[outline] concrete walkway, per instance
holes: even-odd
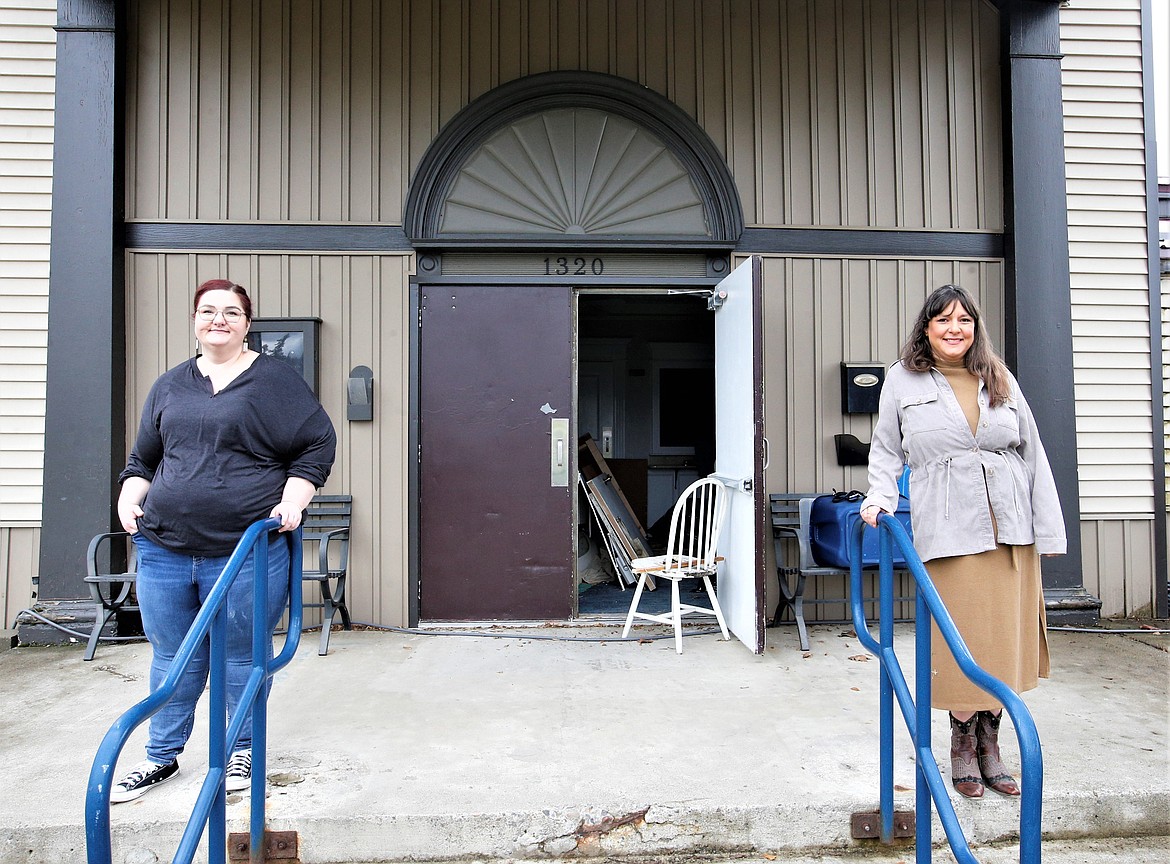
[[[815,626],[810,654],[802,655],[790,627],[768,631],[770,646],[761,657],[713,635],[688,636],[678,657],[671,641],[615,642],[619,629],[545,627],[469,636],[360,632],[334,634],[329,655],[320,658],[308,633],[295,660],[278,676],[270,703],[269,828],[297,830],[304,864],[460,859],[531,859],[589,854],[634,856],[766,854],[828,861],[850,849],[850,813],[876,809],[878,801],[878,666],[845,626]],[[1053,677],[1025,697],[1040,731],[1045,760],[1044,830],[1046,838],[1130,838],[1156,862],[1170,859],[1170,637],[1053,631]],[[83,814],[86,782],[98,743],[118,714],[147,695],[148,645],[102,645],[94,661],[82,663],[80,647],[0,650],[0,748],[7,775],[0,794],[0,863],[56,864],[85,861]],[[124,864],[170,861],[206,767],[206,700],[178,778],[135,802],[113,807],[114,861]],[[974,844],[1001,842],[1019,830],[1016,803],[990,792],[981,801],[957,801],[960,818]],[[894,768],[900,807],[913,809],[914,770],[907,735],[900,729]],[[230,831],[247,831],[247,795],[229,796]],[[898,626],[898,652],[912,671],[912,625]],[[948,762],[948,732],[939,713],[933,737],[936,757]],[[122,770],[142,757],[141,730],[120,757]],[[1014,734],[1004,722],[1005,760],[1019,773]]]

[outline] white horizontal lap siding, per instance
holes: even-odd
[[[54,92],[56,0],[17,3],[0,1],[0,258],[5,264],[0,270],[0,526],[34,526],[40,523],[41,510],[44,431]]]
[[[1153,388],[1160,383],[1151,372],[1146,183],[1142,77],[1141,0],[1082,0],[1061,11],[1062,72],[1072,300],[1072,325],[1081,509],[1084,519],[1150,518],[1154,511],[1154,434],[1152,419]]]

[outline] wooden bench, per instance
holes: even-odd
[[[336,614],[340,612],[343,629],[353,630],[346,599],[346,587],[348,572],[349,537],[352,497],[348,495],[316,495],[306,509],[302,523],[302,536],[307,548],[302,567],[302,580],[318,583],[321,601],[303,603],[305,608],[323,609],[318,654],[327,655],[331,631]],[[100,533],[91,540],[86,553],[86,582],[96,607],[94,626],[89,636],[83,660],[92,660],[103,630],[112,618],[123,612],[139,611],[134,590],[137,574],[135,547],[126,531]],[[126,569],[112,568],[101,562],[126,560]],[[125,544],[125,557],[112,545],[120,541]]]

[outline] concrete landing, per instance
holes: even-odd
[[[669,640],[617,642],[620,628],[552,626],[468,636],[364,632],[334,633],[328,657],[316,656],[313,634],[306,634],[296,658],[277,678],[270,703],[269,828],[297,830],[304,864],[347,864],[414,860],[541,859],[582,856],[771,855],[827,861],[859,848],[850,838],[850,813],[878,807],[878,667],[846,626],[813,626],[810,654],[803,655],[790,628],[769,630],[770,646],[761,657],[713,635],[688,636],[680,657]],[[1025,697],[1039,729],[1045,757],[1044,830],[1048,839],[1125,838],[1164,862],[1170,817],[1170,636],[1052,631],[1053,676]],[[9,769],[0,794],[0,863],[33,864],[85,861],[84,790],[97,745],[118,714],[147,695],[148,645],[101,645],[94,662],[82,663],[80,647],[0,650],[0,753]],[[170,861],[206,767],[206,699],[179,777],[135,802],[113,807],[114,861],[123,864]],[[956,802],[961,821],[974,844],[1001,843],[1018,832],[1017,803],[989,791],[983,800]],[[914,769],[907,735],[899,729],[894,769],[900,807],[913,808]],[[229,796],[230,831],[247,831],[247,794]],[[898,625],[898,652],[912,674],[913,625]],[[935,755],[948,762],[948,729],[938,712],[933,735]],[[1010,769],[1020,769],[1014,733],[1005,721],[1002,740]],[[142,757],[142,729],[121,755],[122,770]]]

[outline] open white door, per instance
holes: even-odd
[[[765,637],[765,574],[764,533],[766,514],[763,476],[764,461],[762,333],[760,259],[752,255],[717,286],[715,296],[716,457],[715,474],[731,487],[730,508],[720,550],[725,559],[718,577],[717,592],[729,629],[755,653],[763,652]]]

